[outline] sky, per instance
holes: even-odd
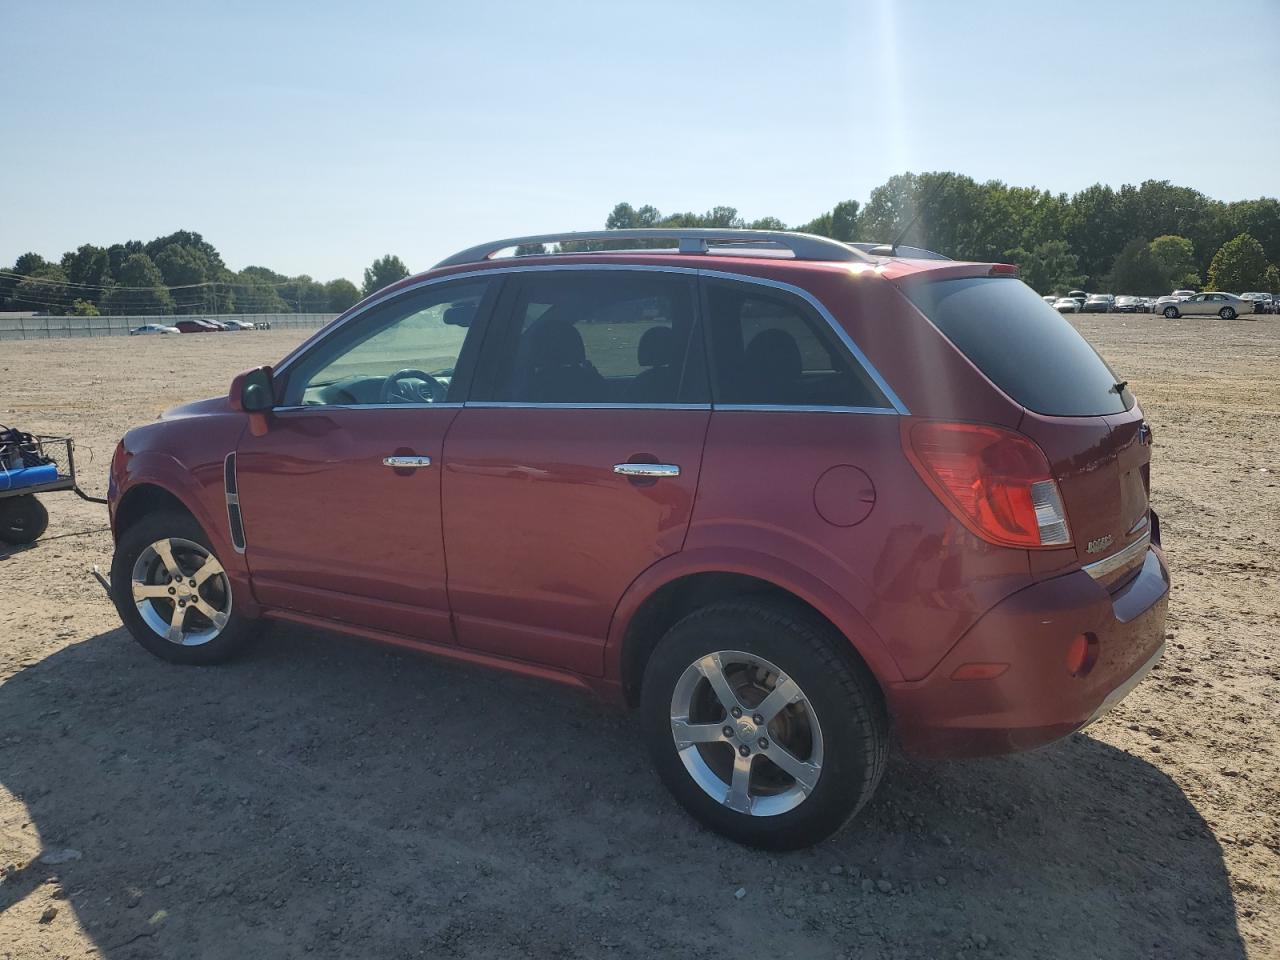
[[[499,237],[600,227],[615,203],[652,204],[665,213],[733,205],[746,217],[805,222],[846,198],[861,201],[895,172],[942,170],[1059,192],[1163,178],[1227,201],[1280,193],[1280,0],[1068,0],[982,3],[977,0],[783,0],[455,2],[201,2],[163,3],[0,0],[5,43],[0,59],[0,265],[31,249],[52,260],[80,244],[146,240],[183,228],[201,232],[234,270],[257,264],[291,275],[360,280],[365,265],[391,251],[418,272],[458,249]]]

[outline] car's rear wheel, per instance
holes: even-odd
[[[1175,319],[1179,317],[1179,312],[1176,307],[1168,306],[1163,309],[1163,315],[1168,319]]]
[[[48,525],[48,514],[46,509],[33,494],[0,499],[0,540],[13,545],[20,545],[32,543],[44,533]]]
[[[642,721],[648,746],[661,778],[684,808],[705,825],[741,843],[788,850],[820,842],[843,826],[871,797],[884,770],[888,727],[878,688],[867,670],[831,626],[802,608],[757,599],[716,603],[692,613],[669,630],[648,661],[642,688]]]
[[[1235,310],[1230,307],[1224,307],[1219,312],[1220,318],[1224,320],[1231,320],[1235,318],[1236,314]]]
[[[123,532],[117,543],[111,569],[111,596],[123,622],[142,646],[158,657],[178,664],[210,664],[222,662],[237,654],[252,635],[255,623],[235,608],[231,581],[202,527],[188,514],[166,511],[148,515]]]

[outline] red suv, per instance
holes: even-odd
[[[126,434],[112,461],[113,597],[123,621],[148,651],[179,664],[214,664],[240,651],[264,616],[570,684],[634,707],[661,778],[693,816],[736,840],[778,848],[812,844],[837,830],[868,800],[881,776],[891,735],[911,752],[949,756],[1031,749],[1082,728],[1125,695],[1161,655],[1169,581],[1148,499],[1151,434],[1131,393],[1071,325],[1004,266],[901,257],[891,248],[860,249],[818,237],[778,232],[667,230],[520,238],[469,249],[360,303],[277,364],[237,376],[228,396],[186,405]],[[502,249],[556,241],[560,252],[495,259]]]

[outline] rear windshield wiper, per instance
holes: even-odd
[[[1123,380],[1114,384],[1111,389],[1118,394],[1122,393],[1128,384],[1128,380]]]

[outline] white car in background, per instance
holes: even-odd
[[[176,327],[169,326],[161,324],[145,324],[129,331],[129,336],[142,335],[176,334],[180,332]]]
[[[252,330],[256,329],[255,324],[247,321],[226,318],[218,320],[230,330],[242,331],[247,330]]]
[[[1254,304],[1232,294],[1220,292],[1205,292],[1165,305],[1162,310],[1165,317],[1170,318],[1195,315],[1215,315],[1224,320],[1234,319],[1239,315],[1252,312]]]
[[[1057,298],[1053,305],[1056,310],[1060,313],[1078,313],[1081,309],[1081,304],[1078,299],[1070,297]]]

